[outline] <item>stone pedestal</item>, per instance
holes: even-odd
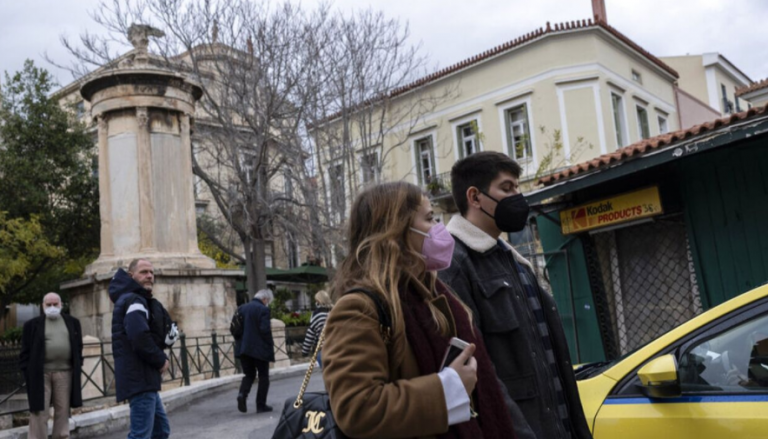
[[[290,360],[287,354],[286,339],[285,323],[277,319],[271,319],[271,327],[275,349],[275,362],[270,364],[270,368],[278,368],[289,367],[291,364]]]
[[[210,336],[212,331],[222,334],[228,333],[231,318],[236,308],[235,282],[238,277],[242,277],[242,272],[234,270],[179,270],[161,269],[156,271],[156,276],[153,294],[167,309],[171,317],[189,337]],[[112,275],[101,275],[62,284],[61,288],[69,294],[71,314],[80,320],[83,334],[94,336],[105,341],[111,340],[112,309],[113,305],[108,295],[108,288]]]

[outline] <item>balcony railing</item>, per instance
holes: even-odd
[[[432,199],[437,199],[442,197],[451,195],[451,183],[450,172],[444,173],[432,176],[426,181],[423,187],[425,191],[429,193]]]
[[[440,174],[436,175],[429,179],[423,187],[425,191],[429,194],[430,200],[444,211],[449,213],[458,211],[453,199],[450,172]]]

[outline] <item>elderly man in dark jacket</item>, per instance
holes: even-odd
[[[112,327],[113,353],[115,364],[116,395],[118,401],[129,400],[131,430],[127,439],[142,438],[167,438],[170,434],[170,425],[161,399],[158,393],[161,389],[162,375],[169,367],[169,361],[158,341],[158,334],[153,334],[151,329],[152,313],[150,304],[154,282],[154,271],[151,263],[142,259],[131,261],[128,273],[121,269],[117,271],[109,285],[109,295],[114,304]]]
[[[559,439],[586,439],[591,437],[581,404],[561,321],[553,297],[541,289],[529,263],[499,236],[504,232],[519,232],[525,227],[528,215],[528,206],[518,187],[521,167],[505,154],[490,151],[473,154],[455,164],[451,170],[452,192],[460,214],[451,219],[447,229],[456,240],[451,267],[438,274],[473,311],[498,374],[508,393],[522,412],[524,419],[515,419],[514,425],[518,438]]]
[[[62,303],[59,295],[52,292],[44,296],[43,305],[44,314],[25,323],[23,330],[20,366],[26,381],[29,409],[31,413],[28,438],[33,439],[44,439],[48,437],[47,425],[50,405],[54,407],[54,418],[52,435],[54,439],[69,437],[69,424],[70,408],[82,406],[81,381],[81,373],[83,361],[82,354],[83,347],[80,321],[68,315],[61,314]]]
[[[269,363],[275,361],[274,352],[274,344],[271,329],[271,314],[268,306],[273,298],[273,294],[268,288],[257,292],[254,298],[251,302],[240,307],[239,311],[243,316],[244,329],[242,337],[237,348],[236,353],[240,360],[245,376],[242,381],[237,399],[238,405],[238,410],[244,413],[247,411],[247,399],[258,370],[258,386],[256,398],[256,413],[269,412],[273,409],[266,404],[267,395],[269,388]]]

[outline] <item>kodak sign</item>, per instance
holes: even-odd
[[[658,215],[663,213],[658,187],[652,187],[604,200],[598,201],[562,211],[560,213],[562,231],[563,235],[578,233],[619,224]]]

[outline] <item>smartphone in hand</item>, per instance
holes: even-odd
[[[469,343],[455,337],[450,340],[448,348],[443,359],[441,370],[449,366],[461,353],[465,348],[469,346]]]

